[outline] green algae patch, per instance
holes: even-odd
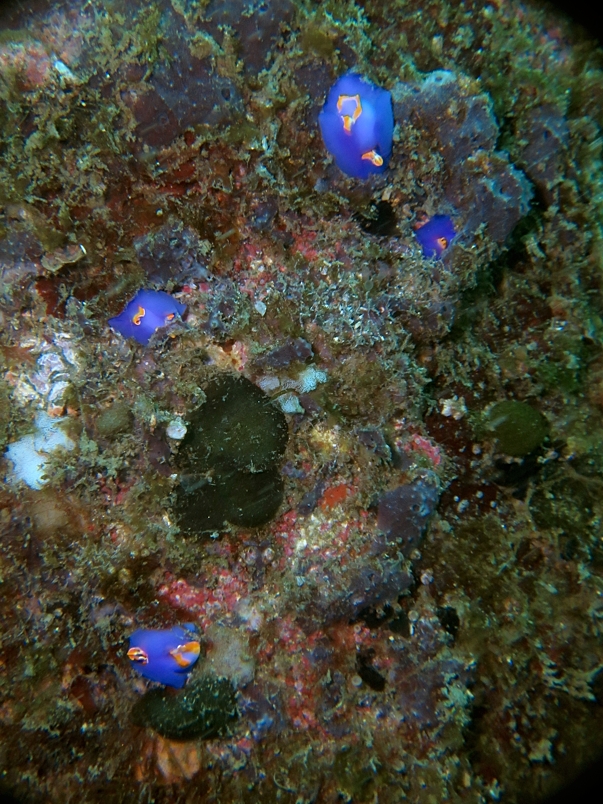
[[[175,740],[209,739],[223,735],[227,731],[228,723],[238,717],[238,712],[234,689],[229,679],[206,675],[190,681],[183,691],[176,694],[170,689],[151,689],[132,708],[132,719],[135,725],[153,729],[164,738]]]
[[[336,37],[330,32],[323,31],[318,27],[310,24],[303,33],[301,37],[301,46],[304,53],[313,55],[326,60],[331,59],[335,52],[335,45]]]
[[[103,437],[111,439],[121,434],[131,430],[133,418],[132,413],[128,405],[122,402],[115,402],[108,408],[102,411],[96,421],[96,428],[99,435]]]
[[[280,463],[288,441],[288,427],[283,413],[273,405],[263,391],[245,378],[226,375],[215,380],[205,389],[206,401],[190,418],[187,435],[183,442],[179,456],[180,482],[177,492],[175,511],[181,531],[187,534],[200,534],[222,529],[225,523],[247,527],[258,527],[271,520],[282,502],[283,486],[280,471]]]
[[[489,436],[496,439],[498,448],[501,452],[514,457],[521,457],[527,455],[541,445],[548,432],[548,424],[546,418],[538,411],[527,403],[514,400],[507,400],[494,404],[486,413],[484,419],[485,428]]]

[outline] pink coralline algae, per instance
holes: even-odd
[[[241,601],[247,597],[251,581],[246,567],[238,563],[230,569],[220,569],[213,578],[202,579],[202,582],[194,585],[183,579],[168,579],[158,588],[158,595],[176,609],[188,612],[190,616],[194,616],[202,629],[206,628],[215,620],[237,611]]]
[[[396,554],[410,555],[412,549],[418,547],[430,515],[433,511],[438,498],[438,492],[432,484],[420,480],[415,483],[384,494],[379,504],[378,530],[383,533],[374,533],[363,517],[345,524],[328,538],[329,530],[324,528],[324,543],[320,547],[305,543],[298,530],[303,527],[301,518],[292,529],[291,522],[281,531],[286,540],[283,546],[288,566],[296,577],[298,588],[293,594],[304,608],[300,619],[307,631],[317,628],[319,623],[329,623],[357,618],[363,610],[393,602],[413,583],[409,569]]]

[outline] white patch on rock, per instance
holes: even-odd
[[[74,443],[67,435],[61,426],[65,418],[59,419],[54,419],[44,412],[39,412],[36,416],[35,423],[36,429],[33,433],[25,435],[19,440],[8,445],[5,455],[13,465],[13,470],[9,479],[23,482],[31,488],[39,490],[49,481],[44,472],[50,455],[60,448],[70,451],[75,447]]]

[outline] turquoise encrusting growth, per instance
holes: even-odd
[[[385,171],[391,154],[394,126],[391,95],[387,90],[376,86],[355,73],[349,73],[340,78],[330,90],[324,106],[319,116],[319,124],[325,146],[343,172],[355,178],[367,179],[371,174]]]

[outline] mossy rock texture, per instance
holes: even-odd
[[[227,732],[228,723],[236,718],[238,714],[234,689],[229,679],[210,675],[203,675],[195,679],[191,679],[185,688],[177,693],[169,689],[151,689],[132,708],[132,719],[135,725],[153,729],[164,738],[175,740],[211,739]]]
[[[529,501],[529,507],[533,518],[539,528],[557,528],[569,535],[582,537],[587,529],[594,515],[592,498],[587,484],[579,477],[569,477],[561,475],[548,482],[544,482],[537,486]]]
[[[124,402],[115,402],[109,407],[102,411],[96,420],[96,428],[99,435],[104,438],[111,439],[121,434],[130,431],[132,427],[133,417],[131,410]]]
[[[205,390],[207,400],[191,415],[188,431],[179,455],[180,483],[177,492],[175,511],[181,531],[186,534],[200,534],[220,530],[226,523],[246,527],[258,527],[271,520],[282,503],[283,487],[279,466],[288,441],[287,423],[283,414],[258,387],[243,377],[225,375],[211,382]]]

